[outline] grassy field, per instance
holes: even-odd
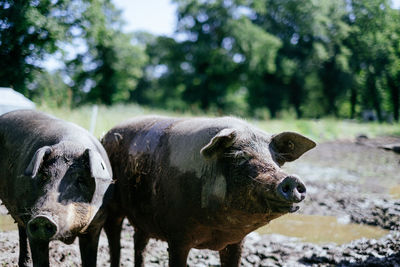
[[[255,120],[250,118],[246,118],[247,121],[270,133],[276,133],[284,131],[293,131],[301,133],[309,137],[318,142],[341,139],[354,139],[357,135],[362,134],[372,137],[383,135],[393,135],[400,136],[400,124],[374,123],[361,123],[356,121],[342,120],[328,118],[316,120],[306,119],[298,120],[294,118],[288,118],[276,120]],[[141,115],[157,114],[160,115],[185,117],[196,116],[217,116],[214,114],[203,114],[177,113],[154,109],[145,108],[134,104],[128,105],[116,105],[111,107],[101,106],[98,107],[98,113],[94,132],[95,136],[100,137],[115,125],[129,118]],[[63,108],[55,109],[42,106],[37,109],[75,123],[89,130],[92,114],[92,106],[85,106],[75,109],[69,109]]]

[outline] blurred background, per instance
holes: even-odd
[[[390,122],[399,120],[400,56],[400,1],[378,0],[340,0],[336,1],[322,0],[215,0],[211,1],[179,0],[168,1],[88,0],[62,0],[32,1],[1,0],[0,8],[0,86],[12,88],[30,98],[39,105],[74,108],[90,103],[109,105],[120,103],[132,103],[174,111],[207,112],[264,118],[279,118],[288,114],[300,118],[318,118],[326,116],[342,118],[360,118]]]

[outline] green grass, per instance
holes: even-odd
[[[369,137],[373,137],[385,135],[395,135],[400,136],[400,124],[372,123],[361,123],[356,121],[342,120],[329,118],[316,120],[306,119],[297,120],[293,119],[262,121],[253,121],[251,122],[268,132],[273,133],[284,131],[292,131],[301,133],[309,137],[318,142],[342,139],[353,139],[360,134],[364,134]]]
[[[341,139],[354,139],[357,135],[362,134],[372,137],[383,135],[393,135],[400,136],[400,124],[375,123],[361,123],[356,121],[342,120],[330,118],[320,119],[319,120],[305,119],[298,120],[293,118],[289,118],[274,120],[255,120],[247,118],[250,123],[257,126],[269,133],[276,133],[284,131],[293,131],[298,132],[307,136],[318,142]],[[109,107],[103,106],[99,106],[95,130],[94,132],[95,136],[100,137],[115,125],[129,118],[141,115],[152,114],[175,116],[210,116],[215,117],[215,114],[200,114],[180,113],[156,109],[152,109],[133,104],[127,105],[116,105]],[[85,106],[75,109],[60,108],[55,109],[44,106],[38,108],[43,111],[68,121],[73,122],[89,130],[92,111],[92,106]]]

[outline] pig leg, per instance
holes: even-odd
[[[135,267],[144,267],[145,265],[145,261],[144,261],[146,249],[147,244],[149,240],[149,235],[144,232],[138,229],[135,229],[134,239],[135,259]]]
[[[221,263],[221,267],[236,267],[240,265],[242,246],[243,240],[238,243],[234,244],[231,244],[227,246],[223,249],[219,251],[220,259]]]
[[[96,266],[97,256],[97,252],[99,239],[101,228],[94,228],[96,229],[91,229],[85,234],[81,236],[79,236],[79,245],[81,256],[82,266],[85,267],[94,267]]]
[[[28,247],[27,236],[25,227],[18,225],[19,237],[19,266],[30,266],[30,263],[31,261]]]
[[[169,263],[169,267],[184,267],[188,266],[186,265],[188,254],[190,250],[190,246],[184,246],[182,241],[175,241],[171,242],[171,240],[168,240]]]
[[[48,267],[49,265],[49,242],[48,240],[44,241],[39,239],[40,240],[33,240],[29,238],[29,243],[31,251],[32,257],[33,267]]]
[[[109,243],[110,257],[111,267],[117,267],[119,266],[120,256],[120,237],[122,228],[122,224],[124,217],[122,216],[115,216],[115,214],[110,214],[107,219],[104,225],[104,229]]]

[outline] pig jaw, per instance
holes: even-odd
[[[223,212],[216,212],[212,214],[208,213],[209,215],[208,220],[203,222],[201,225],[196,225],[191,228],[196,233],[202,233],[196,239],[193,247],[200,249],[209,249],[218,251],[224,248],[228,245],[240,242],[247,234],[267,224],[272,220],[277,218],[284,213],[274,213],[267,216],[264,214],[249,214],[248,212],[232,209],[227,209]]]
[[[31,215],[28,223],[36,218],[45,217],[55,224],[57,231],[49,240],[59,240],[67,244],[71,244],[77,235],[85,233],[91,222],[100,208],[101,204],[94,201],[89,203],[81,201],[76,201],[72,200],[68,201],[60,201],[59,194],[58,192],[47,192],[36,204]],[[28,233],[29,235],[29,228]]]
[[[65,190],[60,192],[60,179],[55,179],[46,185],[31,210],[30,215],[25,218],[25,226],[26,224],[29,237],[36,237],[40,239],[59,240],[67,244],[72,243],[77,235],[85,232],[94,217],[100,208],[102,203],[97,195],[103,193],[96,190],[93,194],[91,203],[81,197],[79,193],[73,194],[65,194]],[[56,229],[53,235],[40,235],[41,229],[37,230],[37,234],[29,230],[34,230],[42,225],[44,229],[42,232],[46,232],[50,225],[54,225]],[[97,181],[96,185],[97,189],[103,189],[103,185],[102,181]],[[61,181],[65,176],[61,174]],[[42,222],[46,218],[48,222]],[[33,225],[31,229],[29,225]]]
[[[68,244],[72,243],[77,235],[85,231],[98,209],[99,208],[87,203],[73,202],[64,204],[57,201],[58,193],[48,193],[38,201],[33,209],[31,214],[26,222],[28,235],[34,239],[60,240]]]
[[[218,218],[218,222],[214,222],[215,225],[223,225],[231,229],[235,229],[239,232],[242,232],[244,235],[254,230],[287,213],[296,212],[299,208],[298,203],[284,198],[280,192],[282,181],[286,181],[284,177],[291,177],[283,173],[280,173],[273,176],[262,176],[243,183],[239,186],[228,182],[232,179],[225,179],[228,183],[226,186],[228,192],[224,192],[224,197],[222,201],[220,200],[219,208],[212,206],[208,207],[209,211],[216,211],[213,216],[208,217]],[[215,200],[215,195],[220,195],[218,190],[222,184],[217,182],[213,194]],[[217,201],[211,203],[218,203]]]
[[[278,201],[276,196],[271,197],[264,193],[256,192],[261,190],[255,190],[247,194],[233,195],[227,198],[225,203],[223,220],[232,227],[238,229],[242,228],[247,232],[251,232],[259,227],[268,223],[272,220],[277,218],[287,213],[298,210],[297,205],[290,203]]]

